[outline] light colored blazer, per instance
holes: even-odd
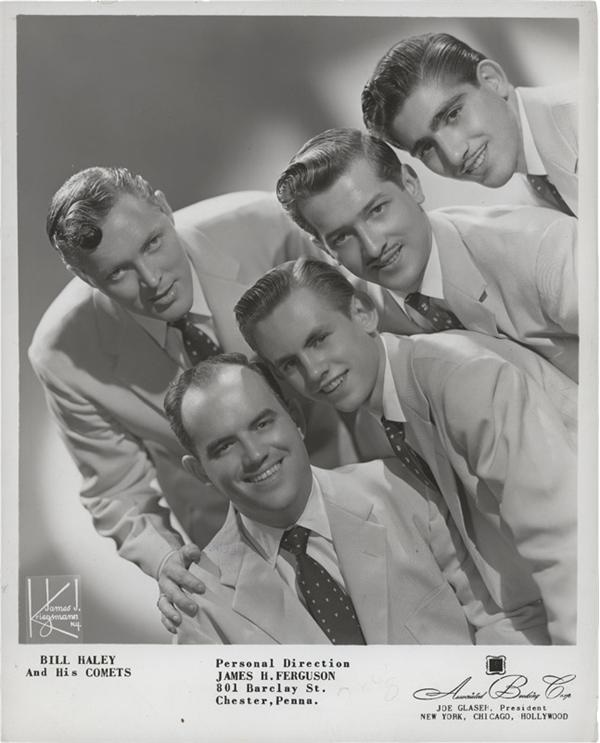
[[[162,493],[189,538],[202,547],[222,525],[227,511],[221,499],[181,468],[180,461],[184,452],[171,431],[163,412],[163,399],[169,383],[180,371],[178,366],[126,311],[113,301],[77,278],[67,285],[46,312],[37,329],[30,348],[30,360],[45,389],[47,400],[65,441],[83,477],[81,500],[90,512],[99,533],[114,539],[121,555],[155,577],[159,563],[168,550],[181,544],[181,538],[171,529],[170,511],[158,505]],[[224,351],[250,353],[238,330],[232,309],[239,298],[264,272],[283,261],[316,252],[310,241],[292,224],[271,195],[260,192],[240,192],[210,199],[175,212],[176,230],[198,276],[213,318],[217,338]],[[336,464],[355,460],[352,451],[340,451]]]
[[[578,214],[578,108],[576,100],[577,85],[573,84],[556,86],[525,88],[518,88],[537,149],[550,179],[574,214]]]
[[[508,644],[548,643],[544,618],[536,607],[523,607],[509,616],[495,606],[452,524],[447,524],[448,512],[440,498],[416,482],[417,491],[401,478],[397,459],[379,460],[328,471],[312,468],[321,487],[340,569],[368,644]],[[206,583],[206,594],[192,596],[200,608],[195,618],[184,616],[176,639],[181,643],[272,644],[329,644],[329,640],[301,603],[295,590],[289,587],[248,541],[236,510],[231,508],[224,526],[204,551],[199,566],[193,565],[191,571]]]
[[[466,328],[490,335],[505,335],[535,350],[573,379],[578,378],[578,287],[577,264],[577,220],[558,211],[539,207],[507,207],[496,206],[488,208],[457,207],[433,211],[428,214],[439,249],[445,300]]]
[[[551,369],[543,360],[524,371],[477,342],[477,335],[466,331],[450,331],[442,333],[409,337],[383,336],[389,355],[396,391],[405,415],[407,440],[424,458],[432,470],[453,519],[495,602],[506,611],[542,598],[547,613],[548,627],[553,643],[566,644],[576,642],[576,561],[577,465],[574,441],[560,412],[544,390],[543,368]]]

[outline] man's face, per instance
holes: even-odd
[[[182,420],[185,428],[192,438],[200,465],[206,476],[243,514],[260,523],[284,528],[294,523],[303,511],[311,489],[312,477],[308,457],[301,434],[289,414],[261,376],[251,369],[233,365],[222,367],[216,379],[205,388],[187,390],[182,402]]]
[[[375,386],[379,365],[378,342],[375,333],[377,318],[375,310],[368,309],[355,298],[349,316],[334,308],[327,300],[309,289],[296,289],[264,319],[255,325],[253,334],[258,353],[272,365],[278,375],[287,380],[296,391],[308,398],[329,403],[341,411],[355,411],[368,400]]]
[[[317,233],[322,244],[352,273],[369,281],[406,294],[419,288],[431,249],[431,230],[427,216],[420,206],[423,198],[418,180],[403,169],[403,184],[381,179],[374,168],[366,159],[361,157],[353,162],[330,188],[304,201],[301,206],[302,214]]]
[[[448,78],[436,81],[425,81],[413,90],[393,120],[392,131],[395,140],[401,148],[408,151],[436,173],[450,178],[473,181],[492,188],[503,186],[521,166],[522,150],[520,127],[516,111],[508,101],[511,89],[500,67],[487,59],[479,65],[479,85],[452,81]]]
[[[171,217],[156,206],[129,194],[123,194],[118,199],[101,226],[102,240],[96,249],[82,256],[77,272],[81,277],[131,312],[166,321],[177,320],[190,309],[193,297],[191,272],[189,264],[174,228]]]

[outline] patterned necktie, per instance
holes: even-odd
[[[559,192],[546,175],[532,175],[528,174],[527,179],[537,193],[547,202],[569,216],[575,217],[575,215],[563,199]]]
[[[390,444],[395,454],[404,466],[423,483],[428,487],[439,492],[439,488],[429,467],[423,459],[405,440],[405,430],[404,423],[389,420],[382,416],[381,421]]]
[[[284,532],[281,542],[281,548],[293,554],[296,559],[296,576],[299,588],[305,600],[308,611],[333,644],[366,644],[351,599],[328,572],[315,560],[305,553],[310,530],[300,526],[296,526]]]
[[[428,296],[418,292],[414,292],[406,296],[405,303],[429,321],[433,327],[435,331],[440,331],[456,329],[464,329],[464,327],[458,318],[451,311],[444,308],[435,300]]]
[[[185,350],[192,365],[194,365],[210,357],[222,352],[219,346],[213,342],[211,338],[204,332],[195,326],[189,313],[178,320],[169,323],[169,326],[176,328],[181,332]]]

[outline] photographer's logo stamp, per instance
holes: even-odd
[[[505,674],[506,670],[506,656],[503,655],[499,656],[486,656],[486,674],[491,675],[501,675]]]
[[[80,576],[69,575],[67,576],[34,576],[26,578],[27,604],[27,614],[26,643],[65,643],[82,641],[81,584]]]

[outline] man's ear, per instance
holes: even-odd
[[[411,195],[417,204],[422,204],[425,198],[421,186],[418,176],[414,169],[408,165],[402,163],[401,168],[401,179],[403,188]]]
[[[208,485],[212,484],[208,478],[199,460],[191,455],[187,454],[182,457],[182,465],[185,471],[191,474],[204,483]]]
[[[476,75],[479,86],[486,86],[495,92],[504,99],[508,99],[511,88],[511,86],[503,69],[497,62],[489,59],[484,59],[478,63]]]
[[[154,196],[157,201],[160,208],[169,218],[172,224],[174,222],[174,218],[172,210],[163,192],[159,190],[154,191]]]
[[[353,320],[359,323],[367,333],[371,334],[377,331],[379,320],[378,313],[374,303],[369,295],[361,291],[357,291],[351,299],[350,311],[350,315]]]

